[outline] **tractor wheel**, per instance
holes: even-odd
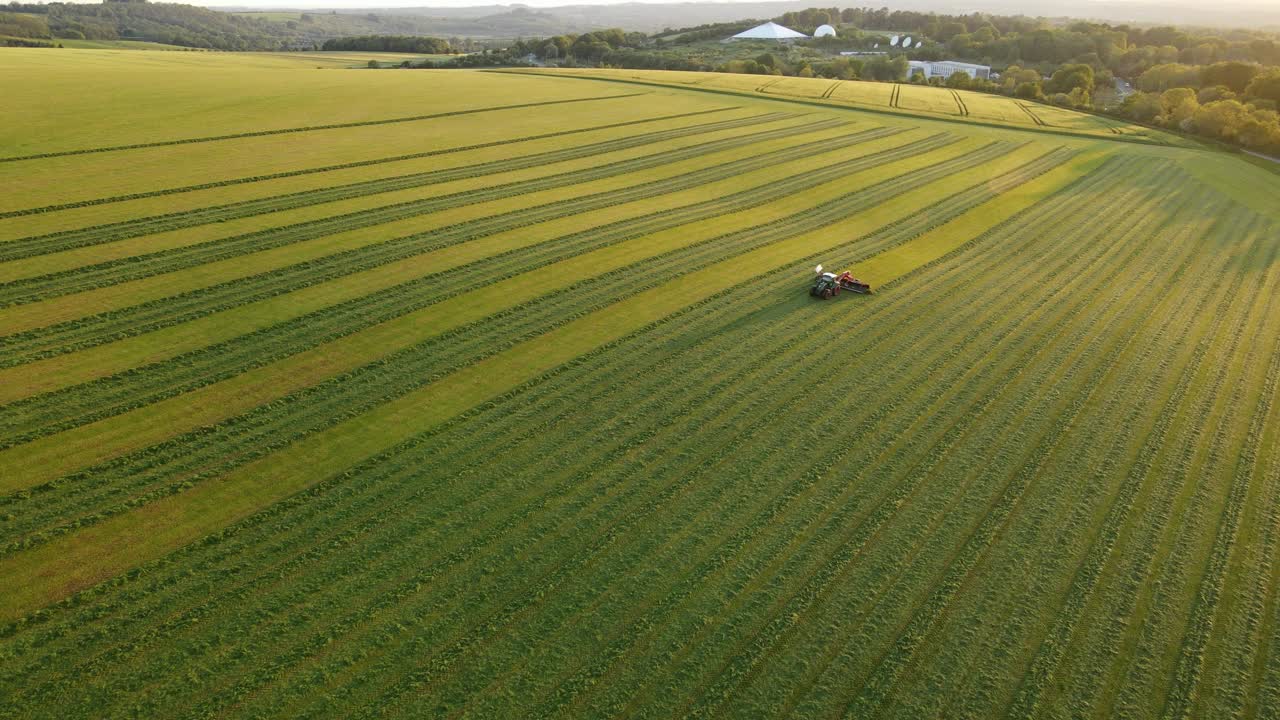
[[[816,288],[811,287],[809,291],[810,296],[817,296],[817,293]]]
[[[831,289],[825,289],[822,293],[822,299],[830,299],[833,294]]]

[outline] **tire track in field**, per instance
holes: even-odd
[[[585,314],[714,263],[851,216],[890,197],[992,159],[1010,149],[1006,144],[994,143],[979,151],[846,195],[778,221],[706,239],[588,279],[457,328],[296,393],[292,396],[218,425],[242,426],[251,435],[239,438],[243,431],[199,431],[75,474],[82,482],[55,481],[43,489],[61,492],[90,490],[113,476],[129,485],[156,481],[156,474],[164,464],[153,455],[160,448],[174,448],[180,468],[168,490],[153,490],[114,509],[111,515],[172,493],[176,487],[189,485],[192,471],[205,478],[264,455],[303,436],[284,428],[310,428],[303,435],[333,426],[355,412],[367,410],[495,354],[517,342],[539,335]],[[43,492],[5,496],[6,503],[40,496],[40,508],[31,507],[4,530],[8,553],[48,539],[49,535],[27,535],[18,546],[12,533],[44,518],[67,517],[78,514]],[[191,443],[203,437],[216,441],[208,456],[197,452]],[[274,416],[283,410],[287,415],[264,425],[260,415]],[[62,533],[89,520],[85,518],[62,527]],[[233,451],[219,443],[232,440],[240,447]],[[564,315],[566,307],[578,307],[574,314]],[[226,467],[215,472],[210,462]],[[98,513],[95,522],[109,516]]]
[[[14,162],[70,156],[199,143],[336,129],[352,128],[401,123],[500,111],[638,97],[649,93],[628,93],[607,96],[576,98],[488,107],[385,119],[289,128],[154,142],[32,154],[21,156],[0,157],[0,163]]]
[[[0,263],[200,225],[372,194],[539,166],[686,136],[794,118],[795,114],[769,113],[760,115],[657,131],[516,157],[448,169],[405,174],[259,198],[21,238],[0,243]],[[719,110],[658,117],[403,155],[259,176],[97,199],[74,203],[0,213],[0,218],[22,216],[176,194],[221,187],[405,161],[584,133],[706,115]]]
[[[806,124],[723,138],[698,145],[670,150],[608,164],[592,169],[567,171],[543,177],[497,184],[483,188],[406,201],[278,227],[98,263],[78,268],[22,279],[0,284],[0,308],[27,304],[131,281],[293,244],[336,233],[374,226],[425,214],[519,195],[582,184],[650,169],[741,146],[847,125],[845,120],[830,119]],[[665,180],[656,180],[647,186],[654,187]],[[589,196],[599,200],[604,193]]]

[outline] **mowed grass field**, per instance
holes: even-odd
[[[797,101],[799,92],[706,92],[700,86],[751,78],[615,73],[317,70],[310,57],[13,49],[0,72],[0,204],[0,717],[109,717],[1274,717],[1280,714],[1280,387],[1280,177],[1236,158],[1063,113],[1049,132],[1020,110],[981,124],[925,108],[956,97],[905,85],[892,112]],[[818,301],[807,294],[814,264],[851,269],[877,292]],[[964,98],[972,116],[1002,98]]]
[[[959,118],[969,124],[1030,128],[1048,132],[1103,136],[1118,135],[1136,142],[1183,145],[1188,144],[1179,138],[1111,118],[1087,114],[1038,103],[982,93],[908,84],[773,76],[639,70],[559,69],[555,70],[519,70],[532,74],[547,72],[585,78],[597,78],[644,84],[695,87],[703,90],[788,97],[826,105],[852,107],[879,112],[941,118]]]

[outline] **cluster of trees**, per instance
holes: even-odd
[[[47,39],[51,37],[50,30],[44,18],[32,15],[7,12],[0,12],[0,36],[6,36],[12,38]]]
[[[633,32],[629,33],[619,29],[609,29],[577,35],[573,34],[558,35],[548,38],[517,41],[508,48],[508,53],[516,58],[531,55],[541,60],[550,61],[568,60],[583,63],[601,63],[618,51],[632,51],[651,46],[654,42],[644,33]]]
[[[1280,104],[1280,67],[1262,71],[1252,65],[1249,73],[1236,68],[1219,68],[1215,72],[1210,65],[1193,77],[1178,77],[1181,84],[1158,89],[1148,82],[1149,91],[1139,91],[1126,98],[1122,110],[1125,116],[1137,121],[1196,134],[1268,154],[1280,155],[1280,115],[1276,112]]]
[[[322,49],[328,51],[367,51],[430,54],[448,54],[454,52],[449,41],[437,38],[413,36],[373,35],[330,39],[324,42]]]
[[[181,46],[228,50],[274,50],[288,48],[286,40],[275,32],[270,23],[183,4],[151,3],[140,0],[107,0],[100,4],[59,3],[39,4],[10,3],[7,7],[10,12],[41,16],[51,35],[58,38],[99,40],[140,39]]]

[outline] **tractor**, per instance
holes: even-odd
[[[852,277],[851,273],[847,270],[839,274],[823,271],[823,265],[818,265],[815,269],[815,281],[809,292],[811,296],[828,299],[838,294],[842,290],[864,294],[871,294],[871,285]]]

